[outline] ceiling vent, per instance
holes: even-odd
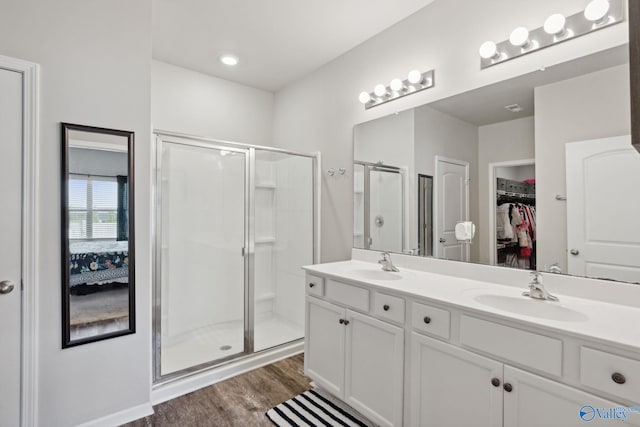
[[[505,109],[510,111],[514,113],[517,113],[523,111],[523,108],[518,104],[511,104],[513,105],[508,105],[504,107]]]

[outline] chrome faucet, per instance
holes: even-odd
[[[383,252],[382,255],[382,259],[377,262],[382,265],[382,268],[384,271],[399,272],[399,269],[393,265],[389,252]]]
[[[525,291],[522,295],[530,297],[534,299],[554,301],[558,301],[558,298],[548,293],[543,284],[543,277],[541,273],[533,271],[535,272],[531,272],[531,280],[529,284],[529,291]]]

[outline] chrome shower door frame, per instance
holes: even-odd
[[[228,146],[223,143],[218,144],[186,139],[165,134],[155,133],[155,139],[156,163],[154,197],[155,215],[153,227],[154,231],[154,280],[153,287],[154,291],[153,308],[153,348],[154,384],[165,383],[169,381],[202,371],[252,353],[252,342],[248,337],[252,335],[247,318],[250,283],[248,274],[249,266],[250,228],[251,220],[250,216],[249,189],[251,177],[250,168],[250,150],[246,148]],[[162,347],[161,343],[162,333],[162,204],[162,160],[163,148],[165,144],[172,144],[196,147],[220,151],[233,151],[244,155],[245,194],[244,207],[244,247],[239,249],[239,255],[244,257],[243,267],[244,277],[244,328],[243,351],[167,374],[162,375],[161,364]],[[248,348],[247,342],[251,343]]]
[[[363,166],[364,217],[363,228],[364,238],[363,236],[364,249],[370,250],[372,242],[371,239],[371,233],[370,212],[371,208],[370,203],[371,201],[370,175],[372,171],[377,171],[389,173],[396,173],[400,175],[402,191],[401,200],[402,213],[401,216],[401,245],[403,249],[406,247],[406,214],[407,208],[405,205],[406,198],[407,176],[406,171],[402,168],[385,165],[381,163],[373,163],[362,161],[354,161],[355,164]]]
[[[272,152],[302,157],[311,158],[313,163],[313,194],[312,199],[313,231],[312,256],[314,264],[320,262],[320,244],[321,158],[320,153],[306,154],[271,147],[243,144],[227,141],[205,138],[165,131],[154,130],[154,146],[156,163],[154,170],[153,198],[154,214],[152,222],[154,270],[153,291],[153,336],[152,340],[153,350],[153,385],[157,386],[252,356],[269,349],[254,352],[255,326],[255,226],[256,222],[255,183],[256,150]],[[200,147],[210,149],[234,151],[245,154],[245,206],[244,245],[240,253],[244,258],[244,351],[168,374],[162,375],[161,369],[162,307],[162,209],[162,150],[165,143]]]

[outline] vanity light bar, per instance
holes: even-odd
[[[376,85],[372,92],[364,92],[360,93],[359,98],[360,102],[364,105],[365,109],[368,109],[405,96],[425,90],[435,85],[435,78],[434,80],[435,71],[431,70],[423,72],[416,70],[412,70],[404,81],[396,78],[392,80],[388,86],[381,84]]]
[[[497,44],[491,41],[487,41],[480,46],[479,53],[481,57],[481,70],[539,50],[623,22],[625,17],[624,10],[624,0],[591,0],[584,10],[566,18],[560,14],[550,15],[543,26],[530,31],[523,27],[516,28],[511,34],[510,38]]]

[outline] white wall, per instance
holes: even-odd
[[[151,46],[151,0],[131,1],[120,0],[83,2],[68,0],[49,2],[30,0],[3,0],[0,18],[0,54],[39,63],[41,67],[39,186],[38,204],[40,208],[38,284],[38,425],[69,426],[148,403],[150,399],[151,370],[150,285],[149,183],[150,175],[150,68]],[[60,121],[135,131],[136,225],[136,288],[137,330],[136,334],[61,350],[60,218],[57,207],[60,203]]]
[[[567,271],[566,221],[560,220],[566,218],[566,202],[556,200],[555,195],[565,195],[566,188],[565,169],[565,143],[630,134],[630,94],[628,65],[622,65],[571,79],[536,88],[535,93],[535,152],[537,168],[536,173],[538,253],[537,265],[541,269],[557,262],[563,271]]]
[[[541,0],[536,2],[488,0],[482,1],[449,0],[435,2],[311,74],[276,93],[274,135],[275,146],[308,151],[322,150],[324,169],[343,167],[350,171],[353,158],[353,125],[370,120],[539,69],[625,43],[628,39],[628,25],[618,25],[485,70],[479,68],[478,46],[485,40],[505,40],[516,25],[540,27],[551,13],[560,12],[568,14],[579,12],[585,5],[585,0],[564,0],[560,6],[556,0]],[[323,184],[322,217],[323,235],[322,261],[349,259],[352,242],[352,175],[342,179],[328,179],[325,173]],[[367,110],[357,100],[358,93],[373,88],[378,82],[386,82],[415,68],[423,70],[436,68],[436,84],[434,88]]]
[[[253,88],[162,62],[154,60],[152,64],[151,106],[152,122],[155,129],[236,142],[270,146],[272,136],[274,95],[270,92]]]
[[[535,179],[535,165],[526,165],[522,166],[496,167],[496,178],[502,178],[522,182],[531,179]]]
[[[478,224],[478,184],[475,178],[478,174],[478,127],[427,106],[423,106],[415,109],[415,162],[416,174],[435,175],[435,155],[452,159],[465,161],[469,163],[469,174],[471,182],[469,184],[469,208],[470,220]],[[478,245],[471,245],[471,261],[478,261]],[[433,198],[434,202],[434,210],[437,197],[437,188],[434,188]],[[413,199],[417,204],[417,192],[414,188]],[[417,206],[413,211],[417,213]]]
[[[479,127],[479,169],[478,173],[479,193],[479,226],[477,230],[477,244],[480,254],[479,263],[489,263],[490,251],[490,242],[493,238],[489,233],[489,210],[496,208],[488,203],[491,199],[489,192],[489,164],[517,160],[534,159],[534,148],[535,144],[534,137],[534,116],[507,121]]]

